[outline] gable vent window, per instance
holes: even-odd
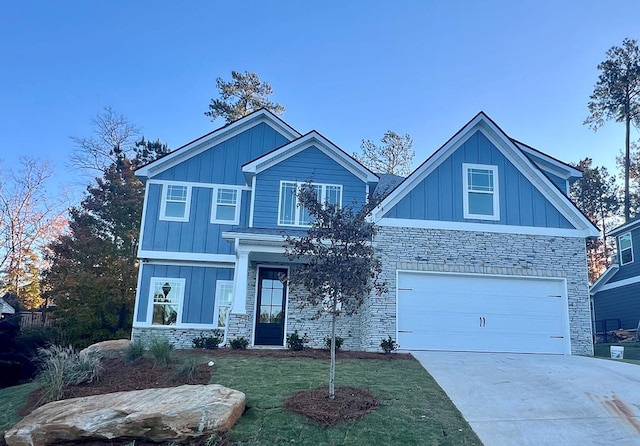
[[[308,210],[298,203],[297,192],[299,188],[305,183],[282,181],[280,185],[280,195],[278,217],[278,225],[306,226],[310,226],[311,220]],[[341,207],[342,195],[342,185],[317,184],[313,183],[312,186],[316,193],[318,201],[322,203],[336,204]]]
[[[191,192],[191,186],[168,184],[163,187],[163,191],[160,216],[160,220],[179,221],[188,221],[189,217],[189,213]]]
[[[625,265],[633,262],[633,251],[632,238],[631,233],[627,233],[618,237],[618,242],[620,254],[620,261],[621,265]]]
[[[238,224],[239,222],[240,209],[239,202],[239,189],[216,187],[213,191],[213,203],[212,208],[211,223],[230,224]]]
[[[470,164],[463,164],[463,194],[464,218],[469,219],[500,220],[499,205],[498,172],[497,166],[488,165]]]

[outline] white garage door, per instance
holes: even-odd
[[[537,278],[515,278],[511,276],[493,276],[407,272],[399,272],[397,292],[397,341],[401,349],[503,352],[570,354],[566,286],[564,280]]]

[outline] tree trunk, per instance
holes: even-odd
[[[625,174],[624,207],[624,214],[625,222],[629,221],[630,217],[630,193],[629,189],[630,169],[630,131],[631,117],[628,112],[625,119],[626,130],[625,145],[625,169],[624,176]]]
[[[333,300],[332,311],[331,343],[331,358],[330,362],[329,385],[329,399],[334,401],[335,397],[335,367],[336,363],[335,354],[335,337],[336,315],[336,300],[335,296]]]

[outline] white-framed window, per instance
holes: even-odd
[[[498,170],[497,166],[491,165],[471,164],[463,163],[463,208],[464,218],[469,219],[500,220],[499,203]]]
[[[620,263],[621,265],[625,265],[634,262],[633,253],[633,248],[632,237],[630,232],[618,236],[618,240]]]
[[[191,186],[175,184],[164,184],[162,191],[162,199],[160,213],[160,220],[177,221],[185,222],[189,220],[190,205],[191,199]]]
[[[221,329],[226,328],[229,315],[232,303],[233,293],[233,280],[218,280],[216,284],[216,289],[214,313],[214,324],[216,327]]]
[[[152,277],[150,281],[150,306],[148,319],[152,325],[172,326],[180,324],[185,290],[185,278]]]
[[[237,188],[215,187],[212,192],[212,204],[211,223],[226,224],[239,224],[240,211],[241,191]]]
[[[278,214],[278,225],[309,226],[311,222],[311,218],[307,209],[302,206],[298,203],[297,190],[305,184],[301,182],[280,181],[280,190]],[[342,186],[338,185],[313,183],[312,186],[316,192],[318,201],[322,203],[336,204],[341,207],[342,201]]]

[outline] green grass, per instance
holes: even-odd
[[[427,372],[415,360],[367,360],[337,359],[336,386],[357,386],[366,388],[378,397],[380,404],[376,410],[362,419],[343,423],[331,428],[315,425],[300,416],[283,410],[283,401],[297,391],[328,385],[329,361],[301,358],[262,358],[218,357],[212,381],[242,391],[246,394],[248,409],[230,432],[231,439],[239,446],[252,445],[426,445],[457,446],[482,444],[456,408]],[[0,434],[20,420],[16,413],[23,404],[28,394],[36,385],[32,383],[0,390]]]
[[[599,357],[610,358],[610,346],[624,346],[624,360],[640,360],[640,342],[626,342],[624,343],[602,343],[594,344],[594,356]]]
[[[363,419],[344,423],[331,428],[314,425],[298,415],[287,412],[282,409],[284,399],[297,391],[327,385],[329,364],[325,361],[301,358],[297,359],[237,358],[217,358],[217,368],[212,381],[242,391],[246,394],[248,409],[230,433],[232,439],[240,445],[371,445],[375,444],[430,445],[478,445],[482,444],[458,411],[441,389],[416,361],[358,360],[338,360],[336,385],[358,386],[366,388],[376,395],[380,402],[379,408]]]
[[[24,404],[29,393],[37,387],[36,383],[32,382],[27,384],[0,389],[0,436],[3,436],[6,431],[19,421],[21,417],[16,414]]]

